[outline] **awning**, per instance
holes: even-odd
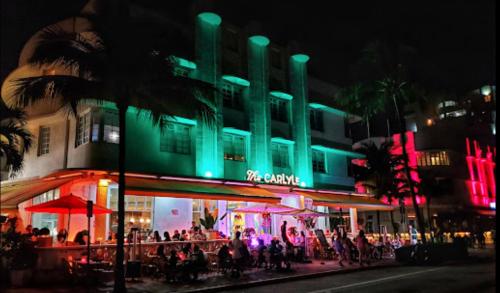
[[[17,208],[17,205],[36,196],[53,189],[55,189],[65,184],[74,179],[75,178],[70,177],[68,178],[54,178],[36,179],[19,181],[2,183],[1,186],[1,191],[0,200],[2,209],[10,209]]]
[[[372,197],[359,195],[353,195],[330,192],[332,193],[313,192],[315,191],[296,191],[300,194],[313,200],[313,204],[317,206],[324,206],[336,208],[341,208],[345,209],[350,208],[356,208],[362,211],[370,210],[389,211],[394,209],[394,207],[390,205],[384,204],[378,200]]]
[[[178,179],[144,178],[140,177],[126,176],[126,194],[132,195],[153,196],[183,198],[221,200],[253,202],[261,202],[276,203],[280,202],[281,198],[270,192],[261,188],[248,184],[221,181],[217,180],[193,180],[186,177],[186,180]],[[112,175],[111,179],[118,183],[118,178]]]

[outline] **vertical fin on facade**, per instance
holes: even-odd
[[[268,49],[269,41],[265,36],[253,36],[248,39],[248,75],[250,83],[249,96],[249,124],[252,135],[251,142],[249,167],[254,170],[258,170],[261,174],[268,173],[272,173],[271,140],[271,117],[269,103],[269,70]]]
[[[217,88],[220,77],[220,51],[220,32],[221,18],[216,14],[209,12],[204,12],[199,14],[196,20],[196,62],[198,66],[195,78],[212,84]],[[196,130],[196,176],[224,178],[223,143],[222,130],[223,126],[222,107],[222,102],[220,94],[216,94],[217,115],[215,124],[212,128],[203,123],[198,123]]]
[[[294,169],[295,175],[299,177],[301,182],[304,182],[307,187],[313,187],[312,157],[310,131],[310,126],[308,101],[307,64],[309,57],[303,54],[297,54],[290,57],[290,89],[291,93],[294,98],[292,104],[293,121],[292,128],[295,144],[294,157],[295,164]]]

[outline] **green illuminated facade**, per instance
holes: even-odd
[[[258,171],[262,176],[266,173],[293,175],[300,178],[299,185],[303,187],[343,190],[354,190],[354,180],[349,173],[349,163],[351,159],[360,156],[352,151],[352,142],[345,134],[345,113],[335,109],[317,98],[316,90],[310,90],[319,83],[309,76],[307,69],[308,60],[315,57],[284,50],[276,58],[276,45],[263,35],[240,35],[241,41],[233,42],[226,40],[224,23],[218,15],[206,11],[195,18],[195,57],[175,56],[175,73],[210,83],[219,89],[216,98],[217,113],[215,127],[210,127],[192,117],[171,117],[163,131],[152,125],[149,120],[138,115],[132,107],[127,114],[127,171],[189,177],[219,178],[244,181],[248,170]],[[41,127],[49,127],[51,132],[49,152],[43,155],[29,154],[25,156],[27,167],[20,176],[25,178],[46,175],[57,170],[76,168],[113,170],[117,165],[118,119],[115,106],[90,104],[79,112],[79,118],[67,117],[55,110],[50,121],[41,119],[30,120],[29,129],[36,135]],[[240,64],[233,68],[226,64]],[[238,49],[233,48],[234,44],[240,44]],[[332,93],[327,99],[335,99]],[[229,54],[228,47],[235,54]]]

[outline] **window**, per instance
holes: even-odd
[[[310,121],[311,129],[315,130],[322,131],[324,130],[323,117],[323,112],[319,110],[310,109]]]
[[[316,150],[313,150],[312,155],[312,159],[313,171],[315,172],[322,173],[326,173],[325,154],[324,152]]]
[[[143,230],[150,229],[152,228],[153,206],[154,197],[147,196],[143,196],[125,195],[125,223],[133,222],[135,226],[139,226]],[[109,207],[112,211],[109,219],[110,230],[116,233],[118,222],[118,188],[109,188]]]
[[[111,143],[119,143],[119,123],[118,114],[114,112],[106,111],[104,117],[103,137],[103,141]]]
[[[166,126],[166,130],[162,131],[160,142],[160,152],[168,152],[184,154],[191,154],[191,143],[190,126],[182,124],[169,122]]]
[[[76,137],[76,146],[78,146],[89,142],[90,136],[90,135],[91,113],[89,112],[79,117],[78,118],[77,122]]]
[[[418,154],[417,161],[418,165],[423,167],[432,166],[449,166],[450,164],[449,156],[447,152],[445,151],[440,151],[436,152],[422,152]]]
[[[57,228],[58,216],[57,214],[43,213],[32,213],[31,218],[31,226],[39,228],[48,228],[53,236],[57,234]],[[32,204],[35,205],[47,202],[58,199],[60,196],[60,189],[54,189],[48,191],[33,198]]]
[[[192,221],[193,221],[198,225],[200,225],[200,219],[205,217],[204,216],[204,208],[206,207],[209,211],[210,213],[214,213],[215,209],[217,209],[218,200],[209,200],[193,199],[192,202]]]
[[[280,143],[272,143],[272,155],[273,165],[274,167],[285,168],[290,168],[290,166],[289,145]]]
[[[279,99],[281,98],[272,97],[270,98],[271,106],[271,117],[274,121],[275,120],[288,123],[288,106],[289,104],[287,100]]]
[[[224,134],[224,159],[227,160],[242,161],[246,161],[246,140],[244,136],[231,134]]]
[[[50,135],[50,129],[49,127],[45,127],[41,126],[39,130],[38,145],[38,156],[44,155],[49,153]]]
[[[223,97],[223,106],[225,107],[242,110],[242,107],[241,97],[242,95],[242,87],[238,86],[227,82],[222,84],[222,88],[221,89]]]

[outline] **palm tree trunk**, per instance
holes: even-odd
[[[377,221],[378,229],[377,228],[379,235],[381,232],[380,217],[380,212],[378,209],[376,212]]]
[[[395,236],[396,233],[398,233],[395,223],[394,219],[394,215],[393,210],[390,210],[390,214],[391,224],[393,228],[393,232]]]
[[[127,106],[119,105],[119,158],[118,157],[119,173],[118,208],[118,221],[117,236],[116,259],[115,273],[114,292],[126,292],[124,262],[124,240],[125,202],[125,175],[126,167],[125,169],[126,155],[126,118]]]
[[[412,200],[412,201],[421,235],[422,243],[425,244],[427,243],[425,236],[425,227],[421,212],[418,206],[415,189],[414,187],[414,183],[411,177],[411,172],[409,164],[409,160],[406,148],[406,124],[402,113],[399,108],[396,95],[392,95],[393,100],[398,119],[399,124],[400,128],[399,130],[400,134],[400,141],[401,145],[405,171]]]

